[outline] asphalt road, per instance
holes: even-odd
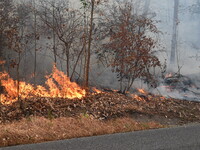
[[[142,131],[133,132],[127,133],[122,133],[110,135],[97,136],[91,137],[81,138],[51,142],[43,143],[39,144],[23,145],[11,147],[4,148],[0,148],[0,150],[200,150],[200,124],[195,124],[187,126],[173,128]]]

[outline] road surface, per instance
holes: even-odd
[[[180,127],[153,130],[143,131],[139,131],[127,133],[122,133],[110,135],[97,136],[91,137],[81,138],[51,142],[44,143],[38,144],[24,145],[2,148],[0,150],[200,150],[200,124],[194,124]]]

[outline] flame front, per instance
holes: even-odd
[[[134,94],[130,94],[131,97],[139,101],[145,101],[145,98],[140,96],[141,95]],[[137,89],[137,91],[141,94],[145,96],[148,96],[148,92],[147,92],[143,89]]]
[[[44,86],[39,85],[35,87],[32,85],[28,83],[21,81],[19,83],[11,78],[10,77],[7,72],[1,72],[0,75],[1,82],[1,86],[4,87],[4,91],[1,95],[1,97],[0,102],[4,104],[9,104],[13,102],[18,100],[18,98],[23,99],[32,97],[37,96],[41,97],[66,98],[70,99],[79,98],[79,99],[85,96],[86,95],[86,91],[79,86],[74,82],[71,82],[69,78],[62,72],[60,71],[55,67],[54,67],[51,75],[50,75],[46,77],[47,79],[45,83],[47,88],[43,87]]]

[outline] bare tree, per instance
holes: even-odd
[[[55,32],[56,28],[56,3],[57,5],[56,1],[49,1],[43,0],[45,1],[40,1],[40,4],[38,9],[37,11],[39,12],[37,12],[40,17],[41,21],[46,25],[42,27],[44,28],[46,27],[47,34],[49,34],[49,40],[52,39],[51,41],[53,54],[54,59],[54,63],[56,66],[57,60],[57,49],[56,45],[57,41],[56,30]],[[44,32],[43,30],[43,34],[45,34]]]
[[[88,88],[89,86],[89,79],[90,65],[91,49],[92,37],[93,29],[94,11],[95,0],[91,0],[91,10],[90,15],[91,13],[90,22],[89,36],[88,45],[87,56],[86,60],[86,64],[85,79],[85,87]]]
[[[89,28],[88,37],[87,35],[88,43],[85,39],[85,44],[86,45],[87,42],[87,50],[86,47],[85,45],[85,59],[84,72],[84,85],[87,90],[89,87],[89,80],[91,65],[90,67],[91,56],[91,52],[92,54],[91,49],[92,45],[93,37],[95,31],[94,26],[96,22],[95,23],[94,16],[95,10],[96,6],[108,1],[104,0],[90,0],[88,1],[84,0],[80,0],[83,6],[84,7],[89,6],[90,9],[89,14],[90,14],[89,21]],[[87,32],[86,30],[84,31],[85,35],[85,37]],[[88,27],[84,27],[85,30]]]
[[[15,25],[16,19],[16,9],[14,9],[13,2],[12,0],[0,0],[0,58],[3,59],[4,50],[5,50],[7,45],[8,45],[5,37],[7,32],[10,30],[12,30],[16,24]],[[5,57],[4,59],[6,59]]]
[[[10,30],[6,30],[7,44],[8,49],[9,47],[10,53],[11,55],[12,53],[12,57],[9,63],[9,66],[13,67],[11,68],[16,68],[16,73],[17,85],[16,83],[17,88],[17,92],[18,100],[21,101],[20,96],[20,71],[23,58],[28,44],[30,44],[28,40],[29,34],[29,32],[27,32],[27,23],[29,18],[29,14],[30,12],[27,8],[25,4],[21,4],[16,7],[13,7],[13,11],[14,9],[16,13],[12,14],[15,18],[13,23],[12,21],[12,26],[8,29]],[[22,103],[20,103],[20,106],[22,110],[23,108]]]
[[[82,19],[80,15],[77,15],[78,11],[78,10],[66,8],[68,7],[68,3],[66,3],[62,1],[63,2],[55,3],[50,3],[51,8],[47,7],[49,5],[43,4],[42,7],[43,8],[40,12],[40,17],[42,21],[43,21],[47,28],[51,29],[54,33],[53,35],[57,37],[53,38],[53,39],[57,38],[57,43],[60,47],[59,48],[63,48],[63,50],[62,51],[58,49],[54,54],[56,54],[56,57],[65,61],[66,63],[66,70],[67,74],[71,79],[73,78],[76,71],[77,66],[83,53],[83,49],[86,47],[81,48],[81,43],[83,31],[82,30]],[[54,17],[53,21],[50,20],[51,16],[52,13]],[[70,73],[71,70],[71,75]]]
[[[37,13],[35,0],[32,1],[33,5],[33,9],[34,21],[34,27],[33,25],[34,31],[34,68],[33,72],[34,78],[34,85],[36,82],[36,76],[37,62],[37,39],[39,39],[39,36],[37,32]]]

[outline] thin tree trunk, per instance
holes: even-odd
[[[36,13],[35,0],[34,2],[34,49],[35,51],[34,56],[35,54],[34,63],[34,85],[36,81],[36,74],[37,60],[37,26],[36,28],[37,24],[37,20],[36,16],[37,18]]]
[[[89,38],[88,45],[87,58],[86,71],[85,82],[85,86],[88,90],[89,86],[89,79],[90,65],[91,50],[92,35],[93,25],[94,6],[94,2],[96,1],[92,0],[91,1],[91,12],[90,25]]]
[[[83,45],[83,47],[81,51],[80,51],[77,59],[74,66],[70,79],[72,80],[74,74],[77,66],[80,59],[81,55],[85,48],[85,45]]]
[[[86,16],[86,11],[84,7],[84,34],[83,38],[84,42],[83,40],[84,55],[84,60],[83,73],[83,77],[84,83],[83,81],[83,86],[85,86],[85,81],[86,83],[85,78],[86,80],[85,76],[86,78],[86,71],[87,57],[87,52],[86,41],[87,43],[86,37],[88,29],[87,31],[87,27],[86,23],[87,25]]]
[[[54,60],[55,66],[57,62],[57,58],[56,53],[57,55],[56,48],[56,39],[55,26],[55,6],[53,3],[53,48],[54,56]]]
[[[20,77],[19,73],[20,65],[21,54],[19,50],[18,55],[17,69],[16,67],[17,71],[16,69],[17,73],[17,98],[19,102],[20,100],[20,107],[22,107],[22,103],[20,99]]]
[[[66,46],[66,69],[67,75],[69,78],[69,50]]]
[[[149,11],[150,1],[151,0],[146,0],[144,7],[143,16],[146,17]]]
[[[78,82],[82,76],[82,72],[83,68],[82,70],[83,62],[83,58],[81,56],[80,66],[82,67],[80,67],[77,79]],[[83,79],[83,78],[82,77],[82,79]]]
[[[136,79],[132,78],[127,88],[127,91],[129,91],[131,87],[133,84],[133,83],[135,80]]]
[[[179,0],[174,0],[174,10],[173,25],[173,30],[172,37],[171,48],[170,63],[172,65],[176,64],[175,63],[176,54],[177,46],[177,34],[178,18],[178,12],[179,8],[178,10],[179,4]]]

